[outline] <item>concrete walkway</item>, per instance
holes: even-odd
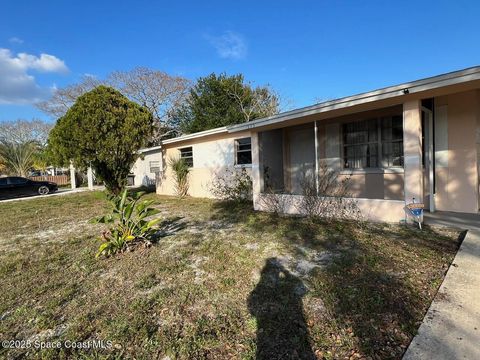
[[[475,360],[480,359],[480,215],[442,212],[425,215],[425,222],[432,225],[440,225],[459,228],[468,231],[464,240],[441,286],[420,327],[417,335],[412,341],[403,358],[404,360],[419,359],[468,359]]]

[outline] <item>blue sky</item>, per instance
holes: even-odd
[[[54,88],[76,82],[84,73],[102,77],[114,70],[127,70],[137,66],[145,66],[194,79],[212,72],[243,73],[248,80],[258,84],[270,84],[297,107],[308,105],[319,99],[330,99],[480,64],[480,28],[478,20],[480,1],[446,1],[253,1],[101,1],[19,1],[3,0],[0,5],[0,120],[13,120],[17,118],[48,117],[34,108],[33,102],[48,96]]]

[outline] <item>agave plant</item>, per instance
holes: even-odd
[[[109,230],[102,232],[100,239],[102,243],[99,248],[96,256],[104,255],[107,256],[130,249],[129,247],[139,244],[150,245],[155,232],[154,226],[162,219],[158,218],[151,220],[146,219],[157,212],[151,206],[154,201],[149,200],[139,201],[140,197],[143,193],[136,193],[129,196],[126,189],[121,195],[111,196],[109,200],[113,208],[112,213],[92,220],[97,223],[111,224]]]

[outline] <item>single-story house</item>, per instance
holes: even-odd
[[[131,174],[132,182],[128,185],[141,186],[147,186],[145,187],[155,186],[156,182],[156,178],[157,174],[163,170],[162,151],[162,146],[154,146],[156,147],[147,148],[139,150],[139,157],[133,166],[131,170]]]
[[[156,181],[157,187],[157,193],[167,195],[175,195],[175,182],[169,163],[170,158],[182,157],[191,167],[189,178],[189,195],[196,197],[214,197],[212,190],[212,183],[215,177],[225,173],[230,169],[236,169],[245,168],[251,174],[252,161],[251,154],[251,131],[243,131],[229,134],[227,127],[213,129],[164,140],[160,146],[140,150],[141,155],[133,167],[132,172],[135,176],[135,185],[150,185]]]
[[[191,163],[190,195],[200,197],[212,196],[208,186],[217,174],[227,168],[248,167],[253,181],[254,206],[256,210],[264,210],[266,182],[275,187],[280,196],[289,197],[292,205],[285,211],[295,213],[302,194],[299,178],[307,172],[317,174],[322,163],[351,180],[350,192],[364,215],[373,220],[397,222],[405,218],[404,205],[413,201],[423,202],[428,211],[439,210],[472,213],[478,213],[480,201],[479,189],[480,167],[480,66],[462,70],[321,103],[241,124],[187,135],[164,141],[157,151],[161,156],[160,170],[157,176],[157,194],[174,194],[173,179],[167,159],[172,156],[179,156]]]

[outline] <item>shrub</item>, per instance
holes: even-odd
[[[148,217],[156,213],[156,210],[150,207],[153,201],[146,201],[139,202],[139,198],[142,193],[136,193],[129,196],[126,189],[122,194],[117,196],[109,195],[110,202],[113,208],[112,213],[95,219],[93,222],[112,225],[107,231],[102,232],[100,239],[102,243],[99,248],[96,256],[104,255],[107,256],[130,249],[132,247],[142,244],[146,246],[150,246],[156,230],[152,227],[160,221],[160,219],[147,220]]]
[[[169,160],[169,165],[172,169],[174,177],[175,186],[175,192],[178,196],[183,197],[188,194],[189,184],[189,177],[190,169],[188,165],[184,159],[171,157]]]
[[[214,196],[223,200],[239,202],[252,200],[252,195],[253,189],[252,180],[245,168],[231,170],[227,168],[224,173],[216,176],[211,185],[211,191]]]
[[[361,214],[356,202],[354,199],[350,198],[348,190],[349,188],[350,176],[340,179],[338,171],[328,168],[326,164],[320,164],[318,175],[318,187],[316,183],[315,174],[304,172],[300,184],[303,196],[300,202],[297,206],[297,210],[301,213],[311,218],[321,218],[329,220],[338,219],[361,219]]]
[[[266,165],[263,172],[264,180],[264,191],[259,196],[258,201],[264,210],[276,216],[281,215],[287,213],[289,208],[292,204],[291,194],[286,191],[283,185],[279,185],[271,179],[270,172],[270,168]]]

